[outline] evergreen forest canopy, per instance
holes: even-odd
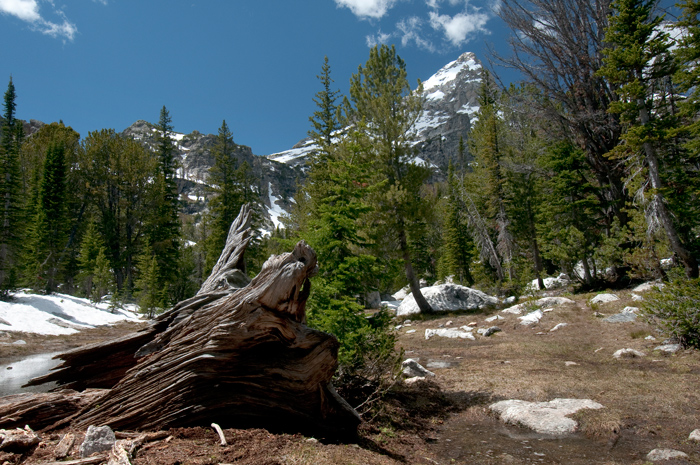
[[[454,154],[445,181],[436,181],[430,168],[415,162],[415,124],[422,112],[421,86],[411,91],[405,65],[393,46],[377,45],[351,78],[347,97],[335,90],[327,57],[322,66],[310,133],[318,146],[283,229],[254,239],[247,269],[254,275],[269,254],[288,250],[300,238],[316,249],[322,267],[309,300],[309,323],[341,339],[341,369],[366,368],[390,360],[393,344],[384,314],[368,321],[361,312],[366,297],[374,290],[387,295],[408,283],[422,311],[432,310],[420,293],[419,279],[434,281],[447,279],[502,295],[521,294],[534,278],[542,289],[544,276],[564,272],[578,279],[581,288],[624,286],[635,280],[666,277],[662,259],[673,257],[687,283],[697,281],[700,246],[700,67],[700,7],[698,1],[682,0],[680,19],[670,27],[651,0],[504,0],[500,15],[511,30],[512,54],[494,59],[523,73],[524,83],[503,88],[485,71],[476,121]],[[109,129],[91,132],[84,138],[62,123],[48,124],[27,139],[15,115],[17,94],[11,78],[4,98],[2,136],[0,143],[0,296],[7,298],[19,287],[78,294],[98,300],[110,292],[113,302],[137,300],[149,315],[194,294],[217,259],[231,223],[243,203],[259,203],[259,195],[250,188],[248,165],[235,163],[233,136],[225,121],[219,130],[210,177],[211,193],[208,211],[194,217],[183,214],[179,201],[170,112],[163,106],[157,126],[158,139],[153,151]]]

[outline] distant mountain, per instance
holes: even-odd
[[[467,138],[474,116],[479,111],[478,95],[482,80],[482,65],[473,53],[468,52],[461,55],[458,59],[447,64],[423,83],[424,112],[416,125],[418,157],[431,163],[446,172],[449,161],[457,159],[460,136],[462,137],[466,147]],[[303,167],[309,155],[317,148],[310,138],[305,138],[288,150],[266,156],[270,159],[293,167]]]
[[[180,197],[185,206],[185,213],[192,214],[206,210],[207,199],[210,194],[208,187],[208,174],[215,161],[211,152],[216,142],[216,134],[201,134],[197,130],[189,134],[175,133],[171,135],[176,148],[175,152],[180,165],[177,175]],[[252,174],[261,197],[261,203],[267,207],[268,231],[279,224],[279,214],[290,209],[293,196],[296,191],[297,181],[303,174],[300,169],[262,157],[254,155],[250,147],[237,144],[234,154],[240,166],[245,160],[252,167]],[[122,134],[138,141],[151,150],[155,150],[157,130],[153,124],[140,120],[124,130]]]

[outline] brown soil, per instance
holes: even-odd
[[[664,338],[642,321],[614,324],[593,316],[595,311],[610,315],[633,303],[624,291],[620,301],[591,308],[586,302],[592,295],[570,296],[577,304],[554,309],[536,327],[522,327],[514,315],[490,324],[483,319],[492,314],[460,314],[421,319],[399,329],[399,342],[409,356],[433,371],[437,377],[409,386],[400,384],[388,394],[379,412],[361,427],[356,444],[325,443],[296,434],[273,434],[261,429],[224,429],[228,446],[219,446],[219,439],[213,428],[183,428],[168,430],[168,438],[149,443],[136,451],[132,464],[397,464],[607,464],[647,465],[646,454],[654,448],[672,448],[688,453],[689,459],[666,461],[665,465],[700,464],[700,444],[688,440],[689,433],[700,426],[700,352],[687,350],[668,357],[652,351]],[[557,397],[590,398],[604,405],[606,409],[580,412],[574,416],[580,425],[580,432],[564,438],[547,437],[517,426],[504,424],[487,409],[491,402],[512,398],[534,401],[552,400]],[[457,327],[473,322],[484,328],[496,323],[503,331],[475,341],[438,338],[424,339],[425,329],[443,326]],[[46,435],[31,457],[0,455],[0,462],[37,464],[53,461],[53,451],[65,430]],[[620,348],[633,348],[647,353],[645,358],[616,360],[611,355]],[[76,431],[78,438],[70,459],[75,459],[84,432]],[[128,332],[126,327],[119,327],[106,336],[113,337]],[[569,325],[553,333],[548,330],[561,321]],[[80,336],[93,342],[101,335]],[[655,335],[655,342],[644,338],[648,335]]]

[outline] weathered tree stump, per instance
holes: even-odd
[[[73,426],[108,425],[115,429],[151,429],[217,423],[225,427],[264,427],[274,430],[298,431],[327,436],[354,435],[360,420],[358,415],[335,391],[331,383],[337,364],[338,341],[333,336],[305,326],[305,305],[310,289],[309,278],[317,272],[316,254],[304,241],[298,243],[292,252],[270,257],[259,274],[245,287],[237,288],[244,276],[243,253],[250,239],[250,211],[245,206],[229,231],[226,247],[213,271],[196,296],[179,304],[156,320],[149,328],[118,340],[73,351],[59,356],[64,362],[57,371],[32,382],[54,381],[75,388],[111,385],[111,390],[98,400],[90,403],[70,419]],[[108,359],[113,367],[104,366]]]

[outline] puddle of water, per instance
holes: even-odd
[[[590,440],[580,433],[562,437],[539,434],[528,429],[504,424],[498,419],[489,417],[484,419],[467,418],[459,414],[444,423],[438,434],[440,439],[432,445],[438,456],[452,463],[485,464],[498,464],[509,463],[514,464],[537,463],[577,465],[604,464],[616,461],[627,463],[643,458],[646,450],[638,444],[634,444],[631,438],[622,438],[612,450],[604,441]]]
[[[62,360],[54,360],[51,358],[61,352],[50,353],[33,355],[11,363],[0,366],[0,396],[30,392],[46,392],[56,386],[55,383],[46,383],[42,385],[22,388],[30,379],[47,374],[53,368],[59,364]]]

